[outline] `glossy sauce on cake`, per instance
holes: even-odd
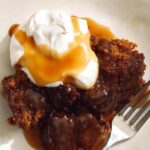
[[[90,33],[90,34],[99,38],[106,39],[114,39],[115,37],[114,35],[109,28],[97,23],[93,20],[89,18],[86,18],[88,25]],[[40,129],[37,127],[33,128],[29,129],[31,130],[24,130],[24,132],[23,132],[26,139],[31,146],[37,150],[43,150],[43,146],[41,145],[41,141],[40,136],[37,136],[36,135],[39,135],[40,133]],[[110,131],[110,127],[109,127],[105,129],[102,135],[100,135],[95,145],[92,150],[96,150],[102,148],[105,143],[107,140],[111,130]],[[109,113],[107,117],[106,115],[103,119],[105,118],[105,122],[107,118],[110,122],[111,120],[114,116],[115,113],[113,111],[110,115]],[[33,137],[35,137],[36,136],[37,137],[35,138]]]
[[[95,83],[98,76],[98,60],[95,54],[92,50],[90,46],[90,35],[86,19],[83,19],[67,15],[61,12],[51,13],[45,10],[42,10],[33,15],[25,25],[20,25],[14,32],[11,39],[10,50],[10,56],[12,65],[19,64],[22,68],[22,69],[28,76],[31,81],[39,86],[56,87],[65,83],[70,83],[75,85],[79,88],[84,89],[88,89],[92,87]],[[43,17],[45,19],[40,19]]]

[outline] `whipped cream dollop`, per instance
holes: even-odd
[[[88,27],[86,20],[71,16],[63,12],[59,11],[55,11],[51,12],[47,10],[40,10],[40,11],[31,16],[28,21],[18,27],[13,34],[11,38],[10,47],[10,53],[11,65],[14,66],[17,64],[21,65],[22,69],[27,75],[30,80],[34,83],[40,86],[52,87],[56,87],[62,84],[67,83],[75,84],[78,88],[86,89],[90,88],[95,84],[98,74],[98,62],[97,58],[95,54],[91,49],[90,44],[90,35]]]

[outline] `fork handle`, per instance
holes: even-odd
[[[113,125],[111,135],[108,141],[108,142],[103,149],[103,150],[107,150],[114,145],[118,143],[126,140],[129,139],[129,136],[120,130],[117,126]]]

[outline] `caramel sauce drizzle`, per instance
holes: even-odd
[[[25,50],[25,52],[21,59],[20,58],[19,64],[23,67],[27,68],[32,75],[35,80],[37,85],[42,86],[44,86],[52,82],[61,81],[65,83],[75,82],[69,77],[71,76],[74,78],[85,68],[91,59],[97,60],[96,56],[92,50],[91,51],[90,43],[89,38],[90,40],[90,35],[89,33],[83,34],[79,32],[80,30],[77,19],[74,17],[72,17],[72,21],[74,29],[75,34],[75,42],[69,44],[69,52],[66,53],[57,58],[55,55],[49,56],[50,55],[46,55],[41,51],[48,51],[48,47],[44,45],[37,46],[32,36],[27,36],[25,32],[22,30],[15,30],[14,34],[16,38],[23,47]]]
[[[15,32],[17,28],[18,26],[19,28],[19,24],[13,24],[10,28],[8,32],[8,33],[11,37]]]
[[[44,150],[40,139],[40,135],[38,127],[33,127],[33,128],[26,130],[23,131],[25,137],[30,146],[37,150]]]
[[[110,29],[110,28],[107,27],[101,24],[100,24],[92,19],[90,18],[82,18],[85,19],[87,21],[89,30],[91,35],[98,38],[110,40],[113,39],[117,38],[116,37],[112,32]]]

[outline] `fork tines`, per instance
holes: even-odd
[[[150,116],[150,98],[149,100],[150,93],[150,89],[147,88],[150,86],[150,79],[146,84],[142,86],[142,87],[137,94],[133,97],[129,103],[125,105],[125,106],[118,114],[119,116],[123,116],[123,119],[128,122],[130,126],[136,125],[134,127],[134,128],[137,132],[140,129]],[[143,105],[145,106],[140,107],[143,102],[144,102],[146,101],[147,102]],[[133,107],[132,104],[135,103],[135,104]],[[139,96],[143,95],[142,96],[142,97]]]

